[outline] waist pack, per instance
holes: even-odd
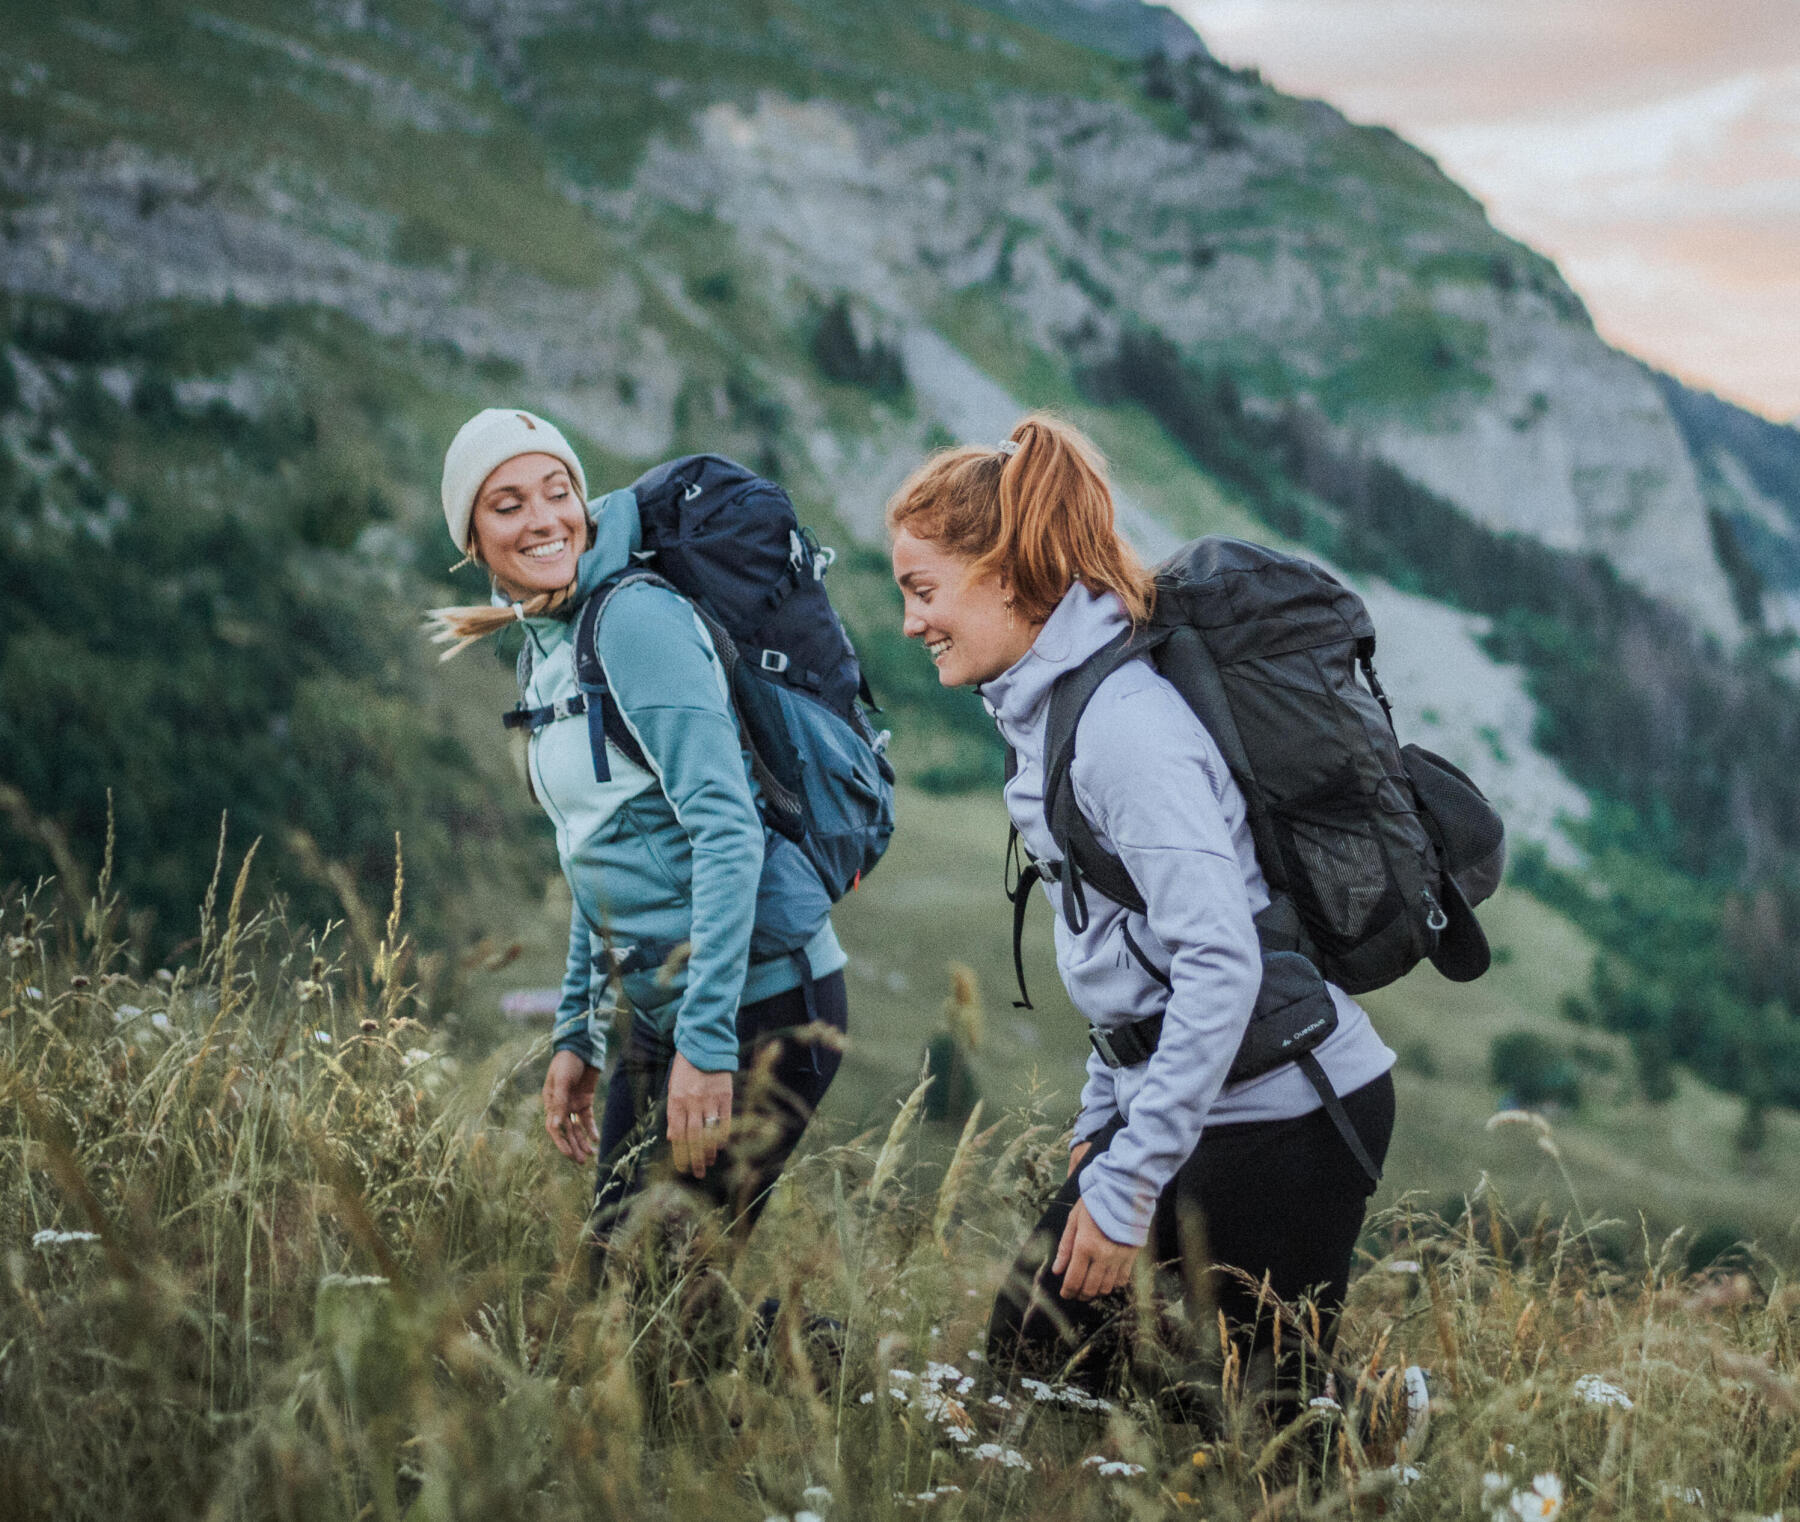
[[[534,730],[550,720],[586,714],[597,780],[608,781],[607,740],[639,766],[646,760],[613,701],[595,637],[606,608],[620,587],[646,580],[687,598],[704,624],[724,671],[766,825],[799,847],[834,902],[856,887],[884,853],[893,829],[894,772],[884,753],[888,736],[874,732],[862,705],[875,706],[853,648],[823,588],[823,577],[836,556],[800,526],[784,489],[722,456],[697,454],[659,465],[634,483],[641,523],[640,564],[603,582],[580,609],[573,645],[578,697],[548,709],[514,711],[504,716],[507,726]],[[530,680],[530,643],[520,656],[519,688]]]
[[[1044,749],[1046,819],[1062,860],[1027,863],[1014,890],[1015,962],[1025,1003],[1020,940],[1028,889],[1039,878],[1059,884],[1063,917],[1077,933],[1087,925],[1086,884],[1135,913],[1147,907],[1123,863],[1102,847],[1075,802],[1072,776],[1078,721],[1101,683],[1128,660],[1146,659],[1177,690],[1216,742],[1244,798],[1255,853],[1272,899],[1256,920],[1267,969],[1270,956],[1295,952],[1352,995],[1387,985],[1428,957],[1450,979],[1469,982],[1487,970],[1491,953],[1472,909],[1496,890],[1504,867],[1504,825],[1477,787],[1454,765],[1415,745],[1400,745],[1373,665],[1375,631],[1362,600],[1317,565],[1233,538],[1207,536],[1183,547],[1158,569],[1155,609],[1147,627],[1126,632],[1058,680],[1051,696]]]

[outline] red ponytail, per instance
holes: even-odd
[[[1021,615],[1034,624],[1044,622],[1077,579],[1094,592],[1113,592],[1136,625],[1147,621],[1155,597],[1152,578],[1132,548],[1117,534],[1113,501],[1101,453],[1077,428],[1044,414],[1030,414],[1015,426],[1008,441],[1018,446],[1010,455],[1002,449],[963,446],[938,452],[921,465],[891,497],[885,513],[889,533],[905,530],[974,561],[977,574],[992,572],[1003,577]]]

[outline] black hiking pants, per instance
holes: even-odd
[[[1207,1127],[1197,1148],[1160,1196],[1146,1246],[1157,1264],[1178,1274],[1191,1312],[1221,1311],[1244,1368],[1260,1349],[1272,1384],[1296,1395],[1314,1390],[1317,1359],[1283,1313],[1279,1348],[1276,1311],[1257,1291],[1266,1276],[1272,1295],[1289,1304],[1311,1297],[1319,1316],[1319,1350],[1329,1355],[1347,1290],[1351,1260],[1372,1186],[1322,1108],[1293,1119]],[[1027,1241],[993,1307],[987,1357],[996,1374],[1067,1380],[1097,1392],[1113,1380],[1122,1354],[1123,1292],[1087,1302],[1061,1299],[1061,1277],[1050,1272],[1056,1249],[1079,1193],[1080,1176],[1123,1126],[1119,1121],[1100,1133],[1076,1173],[1067,1179]],[[1343,1098],[1344,1109],[1376,1164],[1384,1161],[1394,1125],[1394,1087],[1386,1074]]]
[[[839,1067],[840,1048],[820,1026],[842,1035],[847,1026],[847,994],[842,971],[814,981],[810,998],[801,987],[741,1007],[737,1016],[740,1068],[734,1084],[732,1136],[702,1180],[680,1174],[680,1182],[725,1213],[733,1238],[740,1243],[757,1221],[774,1185]],[[667,1167],[666,1098],[674,1051],[665,1038],[642,1020],[636,1022],[609,1082],[603,1111],[593,1213],[594,1275],[599,1278],[611,1233],[658,1166]]]

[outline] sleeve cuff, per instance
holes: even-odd
[[[589,1066],[599,1066],[604,1059],[595,1060],[592,1044],[587,1029],[584,1027],[553,1035],[552,1054],[568,1051],[578,1056]]]
[[[687,1039],[677,1035],[676,1050],[695,1068],[703,1072],[737,1071],[740,1065],[735,1041],[728,1050],[714,1044]]]
[[[1140,1202],[1135,1196],[1137,1191],[1124,1187],[1107,1168],[1108,1158],[1103,1156],[1081,1174],[1080,1185],[1082,1199],[1095,1223],[1110,1240],[1123,1245],[1142,1246],[1147,1239],[1155,1205],[1154,1197]]]

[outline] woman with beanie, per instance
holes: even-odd
[[[628,489],[589,502],[581,461],[556,427],[529,412],[489,408],[462,427],[445,456],[441,501],[455,545],[491,575],[492,606],[438,609],[433,616],[449,654],[516,622],[523,626],[521,706],[560,715],[530,733],[527,770],[533,795],[550,817],[573,902],[567,963],[543,1091],[546,1127],[558,1151],[578,1165],[598,1155],[595,1234],[600,1245],[663,1154],[746,1235],[836,1071],[846,1018],[845,957],[831,925],[829,894],[792,843],[764,829],[717,652],[691,604],[667,586],[644,578],[617,587],[594,626],[597,655],[637,756],[582,718],[574,663],[575,620],[590,595],[631,566],[640,542],[637,500]],[[633,1016],[597,1125],[593,1104],[618,994]],[[764,920],[781,924],[786,941],[772,945]],[[794,853],[780,871],[765,871],[777,852]]]
[[[1259,1347],[1268,1372],[1274,1330],[1258,1284],[1286,1302],[1316,1296],[1320,1342],[1330,1346],[1371,1184],[1292,1062],[1242,1084],[1225,1082],[1258,996],[1263,970],[1254,916],[1269,903],[1240,792],[1214,741],[1182,698],[1146,661],[1132,660],[1105,678],[1080,718],[1073,770],[1074,801],[1103,848],[1123,861],[1147,906],[1133,913],[1087,885],[1089,921],[1078,933],[1057,916],[1056,964],[1076,1008],[1100,1034],[1161,1015],[1160,1038],[1144,1060],[1114,1066],[1090,1056],[1066,1182],[1026,1244],[992,1314],[988,1357],[997,1368],[1099,1384],[1107,1374],[1095,1335],[1110,1318],[1104,1299],[1127,1286],[1146,1246],[1157,1265],[1178,1265],[1190,1287],[1204,1282],[1245,1356]],[[1025,418],[999,448],[962,447],[935,454],[904,483],[887,506],[894,572],[904,597],[904,634],[926,646],[944,686],[976,686],[1017,760],[1004,800],[1033,859],[1060,858],[1045,817],[1045,729],[1055,681],[1149,617],[1153,581],[1118,533],[1102,460],[1081,433],[1048,417]],[[1338,1029],[1314,1050],[1375,1165],[1385,1156],[1393,1122],[1392,1056],[1355,1002],[1333,987]],[[1296,1372],[1285,1359],[1277,1381],[1292,1393]]]

